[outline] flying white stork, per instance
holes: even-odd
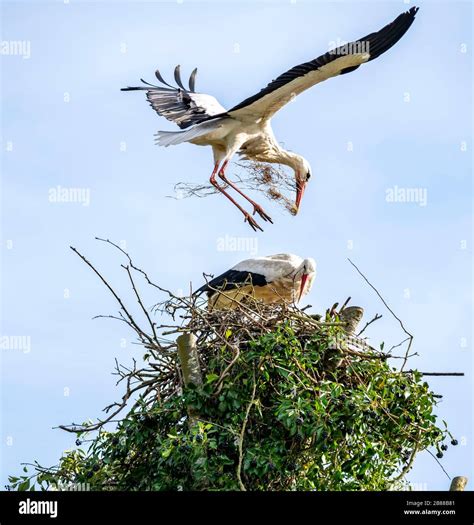
[[[256,212],[265,221],[273,222],[266,212],[227,178],[225,171],[230,160],[236,152],[247,160],[283,164],[293,169],[296,185],[296,197],[294,213],[298,211],[307,182],[311,175],[310,163],[298,154],[282,149],[274,136],[270,123],[271,117],[298,94],[326,79],[354,71],[362,64],[378,57],[399,41],[413,23],[418,7],[412,7],[409,11],[402,13],[392,22],[377,32],[372,33],[356,41],[336,48],[311,61],[296,66],[279,76],[259,92],[227,110],[212,96],[195,92],[196,69],[191,73],[188,89],[182,84],[179,65],[175,68],[174,77],[178,87],[168,84],[157,69],[155,76],[163,86],[153,85],[141,79],[145,86],[121,88],[123,91],[144,90],[152,107],[158,114],[177,124],[183,131],[157,131],[156,144],[167,146],[188,142],[198,145],[208,145],[212,147],[214,159],[214,168],[209,182],[237,207],[254,230],[262,229],[255,220],[216,180],[216,174],[226,184],[237,192],[253,206],[253,216]]]
[[[196,294],[207,292],[209,309],[231,309],[236,308],[239,302],[248,296],[268,304],[279,303],[298,303],[303,296],[309,292],[316,274],[316,264],[313,258],[303,259],[297,255],[289,254],[278,254],[269,256],[252,258],[240,262],[229,270],[211,280],[197,290]]]

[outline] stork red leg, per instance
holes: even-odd
[[[219,176],[222,180],[236,191],[249,202],[252,204],[254,210],[252,214],[258,213],[263,220],[271,222],[273,224],[271,217],[264,211],[262,207],[250,198],[242,191],[232,182],[226,177],[225,173],[225,169],[227,165],[228,161],[224,161],[224,162],[219,172]]]
[[[244,215],[246,223],[247,221],[254,231],[258,230],[263,231],[263,230],[249,213],[236,202],[224,189],[224,188],[219,185],[215,179],[219,167],[219,163],[216,163],[213,171],[210,178],[210,182],[215,188],[229,199],[241,212]]]

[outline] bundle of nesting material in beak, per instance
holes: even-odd
[[[237,165],[243,167],[249,173],[251,180],[258,184],[255,189],[264,193],[268,199],[277,202],[293,215],[296,215],[297,209],[293,201],[288,198],[283,192],[287,192],[293,190],[288,181],[292,180],[284,170],[281,165],[272,165],[256,162],[249,162],[245,164],[241,163]]]
[[[297,209],[294,203],[294,198],[290,198],[286,196],[294,192],[294,179],[293,175],[286,172],[283,165],[271,165],[262,162],[248,161],[241,161],[234,164],[239,168],[238,172],[232,174],[232,181],[242,190],[249,190],[262,193],[268,199],[279,204],[291,214],[296,215]],[[183,198],[195,196],[200,197],[205,197],[219,192],[214,187],[209,184],[199,184],[180,182],[174,186],[175,194],[174,198]],[[224,184],[224,188],[227,190],[228,186]]]

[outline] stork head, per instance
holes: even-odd
[[[293,159],[293,168],[295,173],[296,191],[296,197],[294,209],[295,216],[298,213],[302,198],[307,184],[312,174],[311,171],[311,167],[308,161],[303,157],[298,155],[294,155],[292,161]]]
[[[279,149],[278,160],[274,161],[291,167],[294,171],[296,190],[296,197],[295,204],[292,211],[293,215],[297,215],[301,202],[307,183],[310,178],[312,173],[310,163],[303,157],[290,151]]]
[[[303,296],[307,294],[310,290],[312,286],[313,281],[316,275],[316,264],[315,260],[311,258],[308,258],[303,260],[301,264],[297,269],[295,273],[295,280],[300,282],[298,295],[297,300],[299,302]]]

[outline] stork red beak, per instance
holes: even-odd
[[[298,302],[301,300],[306,284],[308,278],[308,274],[303,274],[301,280],[300,289],[299,293]]]
[[[306,182],[298,179],[296,181],[296,192],[295,211],[295,215],[298,213],[302,198],[305,190],[306,184]]]

